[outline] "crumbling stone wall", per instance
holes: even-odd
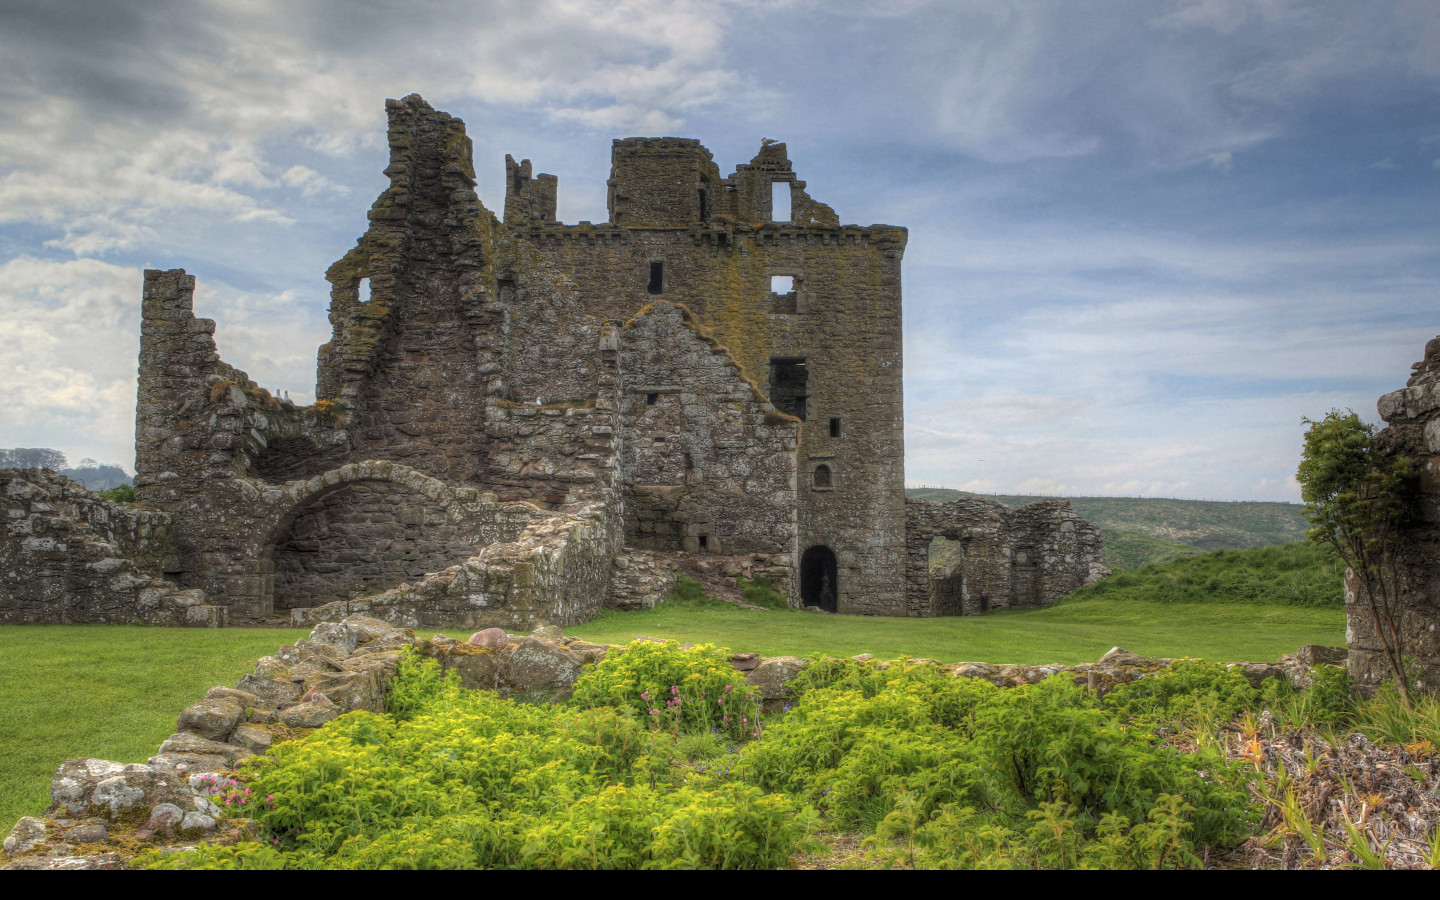
[[[1043,500],[1012,511],[996,501],[978,497],[963,497],[945,504],[907,499],[907,597],[909,616],[968,615],[1001,608],[1024,609],[1050,605],[1063,596],[1110,573],[1100,562],[1102,541],[1098,528],[1078,516],[1068,500]],[[929,564],[929,547],[936,537],[961,543],[962,559],[948,575],[936,577]]]
[[[224,610],[205,603],[199,591],[185,591],[164,577],[179,564],[171,538],[172,520],[165,512],[137,505],[119,505],[89,492],[84,486],[49,470],[0,469],[0,507],[4,512],[5,531],[0,548],[0,622],[11,624],[60,624],[148,622],[152,624],[210,626],[225,624]]]
[[[1406,655],[1412,657],[1425,690],[1440,691],[1440,336],[1427,343],[1422,361],[1414,364],[1405,388],[1380,397],[1377,413],[1386,424],[1379,437],[1387,453],[1409,455],[1419,467],[1419,494],[1415,503],[1415,520],[1402,538],[1400,592],[1404,609],[1399,626]],[[1348,663],[1351,674],[1362,683],[1374,684],[1391,677],[1381,652],[1381,646],[1353,575],[1347,572],[1346,587]]]
[[[705,335],[685,309],[662,301],[647,306],[626,325],[621,337],[621,358],[626,380],[627,445],[630,449],[632,502],[627,520],[627,542],[637,547],[723,554],[751,553],[782,554],[793,560],[796,550],[797,511],[796,476],[800,420],[776,411],[759,389],[745,380],[739,366],[715,340]]]

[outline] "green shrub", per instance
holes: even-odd
[[[635,641],[618,653],[612,652],[597,665],[585,671],[575,685],[571,703],[582,708],[611,707],[674,733],[713,731],[737,742],[758,737],[761,730],[760,694],[728,662],[729,651],[706,644],[682,650],[676,642]]]
[[[134,486],[130,484],[122,484],[110,489],[99,492],[100,496],[115,503],[129,503],[135,500],[136,494]]]

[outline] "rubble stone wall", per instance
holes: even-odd
[[[223,611],[205,603],[201,593],[183,590],[164,576],[177,568],[178,558],[171,538],[172,520],[166,512],[139,505],[116,504],[88,491],[84,486],[50,470],[0,470],[0,508],[4,513],[5,530],[0,548],[0,624],[151,623],[169,625],[215,626],[224,624]]]
[[[1387,423],[1379,437],[1387,452],[1407,455],[1416,462],[1419,472],[1419,495],[1416,501],[1416,519],[1404,536],[1400,592],[1404,606],[1399,628],[1406,655],[1413,658],[1423,687],[1431,692],[1440,691],[1440,336],[1427,342],[1423,359],[1415,365],[1405,388],[1382,396],[1377,404],[1380,418]],[[1347,635],[1350,673],[1358,680],[1371,685],[1391,677],[1357,580],[1348,572],[1346,582]]]
[[[1102,540],[1098,528],[1078,516],[1067,500],[1044,500],[1012,510],[995,501],[977,497],[963,497],[947,503],[907,499],[907,599],[911,616],[968,615],[1001,608],[1022,609],[1051,605],[1061,597],[1110,573],[1101,562]],[[937,578],[929,565],[930,543],[938,537],[961,543],[962,559],[947,577]]]

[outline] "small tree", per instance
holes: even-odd
[[[1411,515],[1416,486],[1415,464],[1408,456],[1383,452],[1374,429],[1351,410],[1333,410],[1320,421],[1301,419],[1308,426],[1297,476],[1310,525],[1308,538],[1333,552],[1353,572],[1359,604],[1372,625],[1380,643],[1383,656],[1406,705],[1411,701],[1405,664],[1406,648],[1401,628],[1402,614],[1400,549],[1402,532]]]

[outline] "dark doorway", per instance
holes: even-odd
[[[657,295],[663,293],[663,262],[657,261],[649,263],[649,279],[647,285],[647,292],[653,295]]]
[[[807,606],[816,606],[829,612],[836,612],[838,608],[837,560],[833,551],[825,545],[815,545],[804,552],[801,562],[801,592],[803,604]]]

